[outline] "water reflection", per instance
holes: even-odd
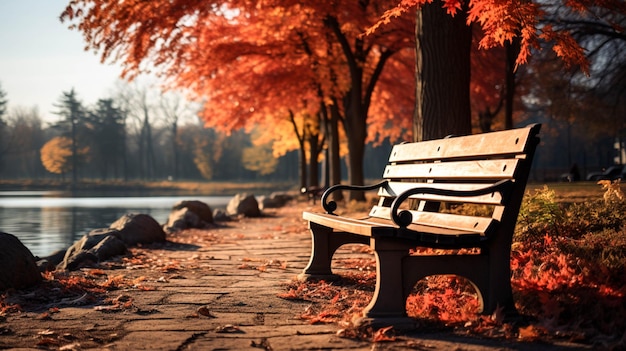
[[[57,192],[0,192],[0,231],[15,234],[36,256],[46,256],[55,251],[66,248],[83,235],[94,229],[107,227],[113,222],[125,214],[130,213],[138,213],[149,214],[159,223],[165,223],[173,205],[178,201],[191,199],[203,201],[213,208],[224,208],[231,198],[227,196],[193,197],[187,196],[101,197],[59,197]]]

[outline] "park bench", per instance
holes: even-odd
[[[467,278],[476,289],[483,313],[489,314],[500,308],[506,313],[515,313],[511,285],[510,254],[513,234],[535,151],[539,141],[538,135],[541,125],[536,123],[525,128],[394,145],[381,183],[369,186],[335,185],[322,194],[322,205],[326,213],[304,212],[302,217],[308,221],[312,239],[312,251],[309,263],[299,276],[299,280],[318,279],[341,279],[331,271],[331,261],[336,249],[350,243],[369,245],[376,259],[376,284],[373,297],[357,323],[383,326],[392,325],[400,327],[414,324],[406,315],[406,300],[419,280],[432,275],[455,275]],[[330,200],[333,192],[342,190],[359,191],[377,190],[378,202],[371,209],[367,218],[359,219],[336,215],[337,204]],[[452,210],[472,206],[478,214],[459,214]],[[427,248],[420,250],[428,254],[415,254],[417,248]]]

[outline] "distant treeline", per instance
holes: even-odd
[[[292,181],[297,184],[299,180],[299,151],[290,151],[279,157],[273,156],[271,145],[253,145],[251,133],[236,131],[228,135],[203,127],[200,121],[193,117],[189,118],[189,111],[178,108],[168,108],[166,103],[149,105],[141,96],[131,99],[101,99],[92,107],[86,107],[78,99],[74,90],[62,94],[55,112],[59,117],[57,122],[45,123],[37,109],[16,108],[10,111],[2,110],[0,117],[0,179],[90,180],[153,181],[167,180],[258,181]],[[367,146],[366,158],[386,159],[391,146],[386,144],[376,148]],[[379,178],[382,173],[382,163],[365,161],[365,172],[368,177]],[[188,117],[184,123],[180,122],[186,112]]]

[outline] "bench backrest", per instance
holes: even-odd
[[[410,197],[412,204],[409,208],[413,216],[413,222],[432,226],[473,232],[488,236],[495,223],[512,232],[524,193],[534,153],[539,141],[540,124],[535,124],[524,128],[420,142],[395,145],[392,150],[383,176],[388,182],[388,186],[379,190],[380,201],[371,209],[370,216],[390,219],[390,205],[396,196],[420,183],[431,188],[461,190],[471,190],[484,187],[502,180],[511,180],[513,186],[506,196],[496,193],[479,196],[460,197],[426,194],[417,194]],[[449,210],[459,203],[481,205],[488,210],[480,214],[465,215],[451,214]],[[441,202],[452,205],[440,206]]]

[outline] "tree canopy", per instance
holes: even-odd
[[[585,54],[585,50],[577,40],[574,26],[568,25],[569,21],[552,21],[556,19],[564,19],[569,13],[573,12],[587,19],[600,20],[600,26],[608,33],[615,35],[623,35],[624,29],[620,23],[616,21],[612,14],[626,14],[626,3],[621,0],[573,0],[557,1],[497,0],[441,0],[443,6],[449,15],[454,16],[463,11],[463,4],[467,3],[467,24],[477,23],[482,29],[484,34],[479,43],[480,47],[486,49],[504,45],[518,39],[520,40],[520,48],[516,60],[517,65],[527,63],[533,51],[541,48],[541,43],[548,43],[556,55],[570,66],[578,66],[585,72],[589,72],[589,63]],[[387,11],[379,23],[372,27],[369,32],[375,31],[379,26],[393,21],[394,17],[398,16],[414,7],[420,8],[434,0],[403,0],[395,7]]]
[[[170,87],[185,88],[196,98],[205,101],[201,114],[207,125],[226,131],[247,127],[271,116],[277,120],[315,116],[322,119],[334,115],[344,127],[349,149],[349,176],[353,184],[363,183],[362,165],[365,142],[368,138],[367,122],[371,107],[381,112],[375,116],[380,119],[411,118],[404,111],[411,108],[396,103],[375,107],[387,97],[403,93],[399,87],[410,89],[413,75],[397,74],[407,66],[393,61],[411,59],[411,54],[395,55],[405,50],[412,54],[414,43],[412,19],[408,15],[378,33],[364,37],[365,30],[377,22],[385,9],[393,5],[393,1],[349,1],[301,3],[291,0],[253,1],[172,1],[158,4],[144,1],[76,0],[70,3],[61,17],[83,33],[88,49],[100,52],[103,61],[110,60],[121,62],[124,67],[124,75],[131,78],[142,72],[154,72],[166,79]],[[400,78],[381,80],[386,74]],[[384,121],[374,125],[389,127]],[[398,84],[399,80],[406,80],[407,84]]]
[[[83,34],[87,49],[99,53],[103,61],[114,61],[123,64],[125,77],[132,78],[142,73],[152,72],[164,78],[166,88],[183,88],[194,98],[203,102],[201,116],[207,126],[226,132],[261,124],[283,130],[290,124],[298,141],[288,140],[278,133],[273,143],[275,154],[294,146],[308,150],[308,162],[317,162],[321,142],[327,143],[332,169],[339,169],[339,135],[344,135],[348,153],[349,182],[362,185],[364,145],[366,141],[401,138],[407,140],[412,131],[417,139],[471,133],[471,105],[480,117],[480,128],[486,132],[493,127],[494,117],[503,106],[507,116],[503,127],[512,127],[512,98],[516,91],[516,67],[529,62],[530,56],[547,47],[567,65],[591,74],[595,68],[589,58],[596,50],[585,42],[584,30],[569,20],[573,17],[593,22],[608,36],[623,36],[623,23],[616,14],[626,14],[626,4],[620,0],[570,0],[551,2],[524,0],[428,0],[322,1],[303,3],[292,0],[175,0],[157,3],[138,0],[72,0],[60,17]],[[340,180],[331,174],[333,184]]]

